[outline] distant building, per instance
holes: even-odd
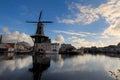
[[[18,42],[20,43],[15,44],[17,43],[4,43],[0,44],[0,52],[5,52],[3,53],[8,52],[21,51],[27,51],[32,47],[30,46],[29,46],[22,44],[24,42]]]
[[[14,51],[14,45],[16,44],[12,43],[4,43],[0,44],[0,52],[10,52]]]
[[[18,42],[16,45],[17,52],[18,51],[26,51],[30,50],[31,46],[26,42],[22,41],[24,42]]]
[[[111,45],[104,47],[94,47],[88,48],[84,48],[84,52],[87,53],[95,53],[93,54],[100,53],[104,53],[108,54],[113,53],[120,53],[120,43],[117,44],[119,45]]]
[[[76,49],[75,47],[70,44],[61,44],[61,47],[59,51],[61,53],[69,52]]]
[[[60,44],[58,43],[51,43],[51,52],[56,53],[58,53],[60,48]]]

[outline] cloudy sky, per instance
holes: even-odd
[[[0,33],[4,35],[5,35],[4,40],[4,41],[9,42],[14,42],[17,38],[17,40],[22,41],[26,41],[32,44],[32,41],[29,36],[34,34],[36,30],[36,24],[30,24],[25,22],[28,20],[33,21],[37,21],[38,19],[39,13],[41,9],[43,11],[42,20],[47,20],[55,22],[51,24],[45,24],[45,34],[51,38],[52,42],[69,43],[77,47],[86,46],[84,47],[93,46],[98,46],[117,45],[120,41],[120,33],[119,35],[120,27],[120,0],[49,0],[8,0],[1,0],[0,3]],[[18,38],[20,35],[19,40]]]

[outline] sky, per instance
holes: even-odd
[[[24,41],[30,43],[32,46],[33,44],[32,40],[29,36],[35,34],[36,30],[36,24],[25,23],[27,22],[25,21],[38,21],[38,17],[40,13],[41,9],[43,11],[42,18],[42,20],[47,21],[53,21],[53,23],[49,24],[45,24],[45,35],[50,37],[52,41],[52,42],[56,42],[70,44],[78,48],[81,47],[86,47],[95,46],[99,47],[111,45],[117,45],[120,41],[120,33],[119,35],[120,27],[120,0],[0,0],[0,34],[4,35],[3,40],[3,42],[11,42]]]

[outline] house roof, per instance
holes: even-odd
[[[0,44],[0,48],[5,48],[7,47],[3,44]]]
[[[15,43],[2,43],[1,45],[0,43],[0,48],[14,48]]]

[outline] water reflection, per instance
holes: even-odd
[[[110,71],[114,72],[116,70],[120,68],[120,58],[106,57],[108,56],[100,55],[90,55],[86,54],[88,55],[78,55],[74,56],[64,55],[56,55],[48,57],[49,56],[36,55],[38,56],[16,56],[13,58],[9,60],[3,59],[3,57],[0,57],[0,58],[4,60],[0,60],[0,80],[113,80],[115,79],[113,75],[112,77]],[[116,75],[118,74],[117,72]],[[12,76],[14,77],[11,77]]]
[[[32,56],[33,60],[33,68],[30,68],[29,71],[33,73],[33,80],[41,80],[42,73],[50,67],[50,58],[49,57],[41,56],[42,55],[38,55],[36,56]]]
[[[115,70],[119,68],[120,66],[120,62],[119,64],[120,59],[118,58],[113,58],[102,55],[95,55],[97,56],[92,55],[88,55],[80,56],[81,55],[72,57],[70,55],[70,59],[67,55],[66,59],[65,56],[60,56],[62,57],[57,60],[59,61],[52,60],[51,64],[52,64],[46,73],[43,73],[43,80],[67,80],[65,79],[74,80],[99,80],[97,79],[102,80],[114,80],[109,73],[109,70]],[[63,65],[58,66],[58,63]],[[55,76],[57,77],[54,77]]]
[[[31,76],[33,76],[29,73],[28,68],[28,67],[32,66],[31,62],[32,64],[32,57],[31,56],[27,56],[23,55],[25,56],[16,56],[13,58],[9,60],[7,59],[8,60],[4,59],[6,56],[0,56],[1,60],[0,61],[0,80],[31,80]]]

